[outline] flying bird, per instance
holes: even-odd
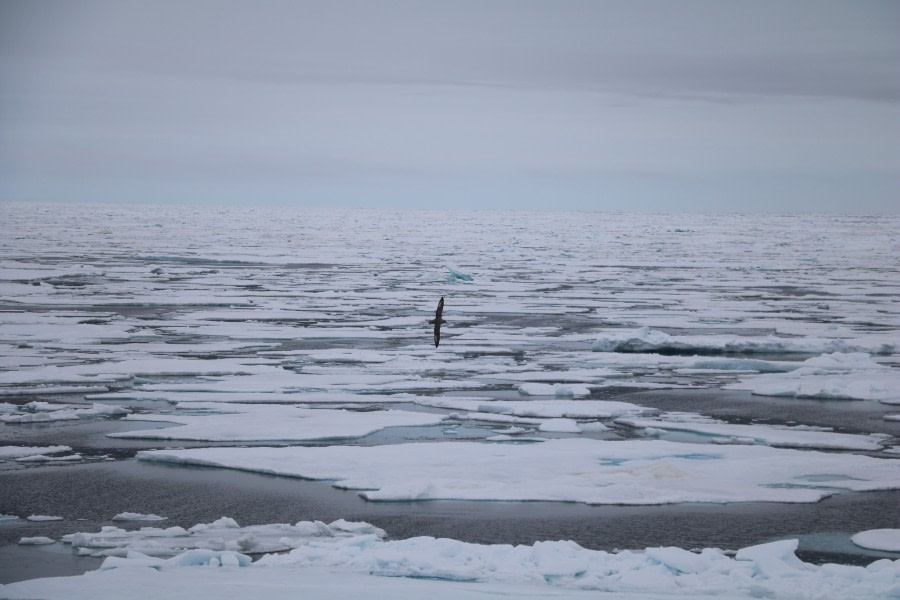
[[[434,324],[434,343],[435,347],[439,347],[440,337],[440,332],[441,324],[446,323],[446,321],[442,318],[442,314],[444,306],[444,297],[442,296],[437,306],[434,319],[427,322],[430,324]]]

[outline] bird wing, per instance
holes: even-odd
[[[435,315],[434,324],[434,341],[435,347],[439,347],[440,337],[440,327],[443,322],[442,315],[444,304],[444,297],[442,296],[438,304]]]

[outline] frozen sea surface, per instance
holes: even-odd
[[[700,215],[322,210],[1,204],[0,209],[0,487],[0,515],[0,553],[0,582],[97,568],[96,558],[73,559],[61,536],[113,526],[132,531],[147,523],[111,520],[119,515],[167,517],[166,527],[188,527],[226,515],[254,525],[349,518],[375,523],[397,542],[428,534],[474,544],[523,544],[570,539],[597,552],[670,546],[731,549],[796,537],[801,558],[859,563],[897,554],[850,543],[853,535],[870,546],[893,548],[867,531],[897,531],[898,473],[900,365],[900,218],[809,215]],[[459,572],[452,562],[433,561],[434,572],[408,558],[450,552],[436,540],[372,548],[373,565],[392,554],[396,568],[375,568],[331,554],[328,565],[355,581],[360,566],[383,575],[479,580],[484,593],[577,594],[594,571],[555,571],[563,545],[547,551],[547,563],[521,562],[499,580]],[[762,572],[804,572],[806,591],[838,590],[887,594],[898,585],[888,566],[867,572],[799,566],[785,545],[743,553]],[[671,548],[645,564],[699,577],[698,596],[722,590],[708,573],[745,566]],[[648,577],[644,563],[628,563],[608,592],[653,595],[663,588],[633,588]],[[259,580],[235,575],[234,556],[210,555],[226,567],[204,575],[209,590]],[[433,347],[429,320],[441,295],[446,298],[441,346]],[[452,546],[458,557],[498,557],[494,546]],[[285,474],[265,503],[249,500],[272,479],[267,473]],[[119,587],[118,567],[95,579],[97,591]],[[596,555],[574,553],[563,562],[605,565]],[[733,597],[766,595],[752,578]],[[206,492],[211,471],[196,465],[216,465],[215,498]],[[49,586],[21,592],[54,598]],[[149,562],[140,567],[155,572],[176,567]],[[288,568],[319,569],[302,559]],[[27,521],[41,515],[64,517],[53,521]],[[551,588],[533,588],[532,575]],[[489,517],[472,520],[474,506]]]

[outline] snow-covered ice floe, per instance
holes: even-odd
[[[100,598],[140,597],[150,589],[154,596],[179,600],[198,596],[224,598],[263,597],[275,600],[373,597],[450,599],[469,598],[622,598],[638,600],[661,600],[672,596],[731,600],[757,598],[895,598],[900,581],[900,561],[881,559],[867,566],[811,565],[796,558],[797,540],[789,539],[740,549],[732,556],[716,548],[693,552],[675,547],[613,552],[586,549],[571,541],[545,541],[527,545],[486,545],[426,537],[387,541],[383,531],[365,523],[326,524],[318,522],[242,527],[226,517],[212,524],[196,526],[172,536],[151,528],[134,533],[108,528],[97,534],[72,534],[67,541],[87,550],[93,543],[106,558],[99,570],[75,577],[34,579],[0,586],[0,595],[8,599],[89,600]],[[244,546],[259,549],[270,545],[286,552],[266,555],[254,562],[241,550]]]
[[[124,557],[134,552],[156,557],[172,557],[188,550],[228,551],[255,554],[286,551],[308,543],[313,539],[326,538],[338,540],[361,535],[370,535],[381,538],[386,535],[383,530],[365,523],[338,520],[328,524],[317,521],[303,521],[293,524],[272,524],[241,527],[233,518],[223,517],[211,523],[198,524],[187,529],[177,526],[165,528],[143,527],[135,531],[130,531],[113,526],[106,526],[96,533],[81,532],[63,536],[60,541],[71,546],[78,554],[99,557],[113,556]]]
[[[843,353],[837,352],[808,359],[798,365],[798,369],[784,373],[776,373],[752,376],[725,387],[729,389],[749,390],[758,395],[851,400],[879,400],[886,403],[900,403],[900,369],[888,367],[875,362],[868,353]]]
[[[49,456],[45,454],[41,454],[17,458],[14,460],[18,463],[55,463],[78,462],[82,460],[83,455],[76,453],[59,456]]]
[[[136,513],[128,512],[123,512],[112,517],[112,521],[160,521],[165,520],[168,518],[153,514]]]
[[[444,415],[395,410],[360,412],[346,410],[314,409],[297,406],[221,403],[181,403],[175,406],[183,412],[155,414],[131,414],[125,420],[155,421],[170,422],[176,426],[159,429],[106,434],[117,438],[193,440],[204,441],[306,441],[361,437],[387,427],[438,425],[445,419]]]
[[[732,424],[690,413],[668,413],[654,418],[620,418],[615,421],[635,428],[646,428],[673,431],[691,432],[706,436],[714,443],[741,443],[760,444],[788,448],[810,448],[840,450],[880,450],[892,437],[885,434],[856,434],[838,433],[825,429],[806,426],[769,425],[763,424]]]
[[[481,399],[457,398],[451,397],[423,398],[416,399],[416,404],[441,408],[470,411],[473,417],[475,413],[495,414],[537,418],[581,418],[588,419],[609,418],[655,411],[655,409],[621,401],[585,400],[556,400],[510,401],[506,400],[488,401]]]
[[[21,545],[47,545],[51,544],[56,543],[54,539],[44,536],[34,536],[30,537],[24,537],[20,538],[18,544]]]
[[[380,394],[348,392],[344,391],[290,392],[243,392],[167,391],[155,391],[140,389],[134,389],[114,392],[85,395],[86,399],[107,402],[133,402],[162,401],[174,404],[185,402],[204,402],[250,404],[337,404],[374,405],[418,402],[418,400],[432,398],[408,393]]]
[[[0,446],[0,460],[13,459],[38,455],[57,454],[73,450],[70,446],[58,445],[60,446],[45,446],[41,447],[29,446]]]
[[[781,337],[772,335],[757,337],[734,335],[672,335],[646,326],[635,330],[613,331],[597,339],[592,347],[595,352],[633,352],[640,353],[669,352],[703,354],[733,353],[740,354],[755,353],[776,354],[785,353],[816,354],[837,352],[854,353],[893,354],[900,346],[895,336],[888,334],[876,334],[848,339],[841,338]]]
[[[129,409],[118,406],[111,406],[98,403],[93,403],[88,409],[71,405],[59,405],[43,402],[31,402],[21,407],[19,412],[13,413],[0,414],[0,421],[9,424],[36,423],[94,418],[101,417],[116,417],[126,415],[133,412]]]
[[[649,505],[689,502],[739,502],[743,501],[814,502],[836,492],[900,489],[900,460],[757,446],[703,446],[658,440],[607,441],[575,438],[549,440],[540,444],[510,445],[470,442],[442,442],[363,447],[208,448],[138,452],[138,460],[213,466],[331,481],[336,488],[359,490],[362,497],[375,501],[457,500],[554,501],[605,504]]]
[[[853,543],[863,548],[900,553],[900,529],[877,529],[856,533],[851,539]]]

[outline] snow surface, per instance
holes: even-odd
[[[744,501],[815,502],[835,492],[900,489],[900,461],[856,455],[738,445],[712,447],[655,440],[608,441],[574,438],[549,440],[541,444],[503,445],[468,442],[439,442],[362,447],[344,446],[265,448],[206,448],[139,452],[138,459],[176,464],[214,466],[331,481],[335,487],[356,490],[366,499],[377,501],[459,500],[521,500],[643,505],[688,502],[739,502]]]

